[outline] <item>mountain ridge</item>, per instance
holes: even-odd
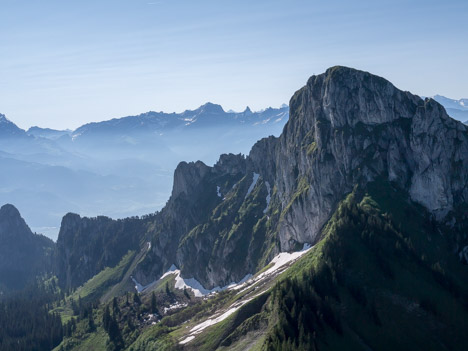
[[[238,171],[234,178],[228,168],[217,174],[216,167],[209,167],[201,163],[183,163],[176,169],[173,193],[166,207],[154,218],[153,229],[139,234],[143,242],[151,241],[151,248],[136,269],[134,275],[141,285],[150,284],[174,264],[181,269],[182,276],[195,278],[206,288],[226,285],[258,270],[276,254],[283,251],[290,251],[305,243],[315,243],[321,230],[345,193],[351,192],[355,184],[364,184],[382,177],[406,190],[412,200],[422,205],[439,220],[443,220],[454,208],[461,206],[468,197],[468,191],[465,187],[468,167],[468,140],[466,126],[449,118],[441,105],[431,99],[423,100],[407,92],[400,91],[383,78],[345,67],[333,67],[321,75],[311,77],[305,87],[296,92],[290,102],[291,116],[280,137],[263,139],[254,145],[248,157],[226,156]],[[194,202],[198,202],[206,214],[198,214],[181,226],[177,221],[188,213],[199,213],[192,207]]]

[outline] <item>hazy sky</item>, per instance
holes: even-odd
[[[423,95],[440,94],[455,98],[468,97],[468,1],[397,1],[364,1],[238,0],[234,1],[136,0],[80,0],[0,0],[0,112],[23,128],[33,125],[58,128],[74,128],[84,123],[153,110],[169,112],[195,108],[208,101],[219,103],[226,109],[243,110],[247,104],[253,109],[281,105],[314,74],[321,73],[328,67],[339,64],[363,69],[388,78],[399,88]]]

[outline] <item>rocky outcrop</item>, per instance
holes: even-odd
[[[203,226],[212,222],[212,212],[222,204],[226,196],[237,182],[245,176],[246,168],[246,161],[243,155],[221,155],[220,160],[212,167],[208,167],[201,162],[189,163],[182,162],[175,171],[173,191],[171,197],[163,210],[156,217],[153,228],[147,234],[151,241],[151,249],[139,266],[135,273],[136,279],[144,285],[148,284],[159,277],[174,263],[186,273],[192,276],[204,275],[210,268],[207,262],[213,255],[212,251],[216,238],[208,234],[200,236],[196,235]],[[217,280],[211,280],[212,284]]]
[[[33,282],[36,275],[46,273],[52,271],[52,256],[54,243],[49,239],[41,235],[33,234],[16,208],[13,205],[7,204],[0,208],[0,292],[22,289],[27,284]]]
[[[290,119],[278,141],[277,151],[274,157],[276,164],[276,184],[282,209],[287,209],[279,228],[279,237],[282,250],[288,250],[297,242],[313,242],[339,200],[357,184],[364,184],[379,177],[396,183],[403,189],[408,191],[412,200],[423,205],[440,220],[456,205],[468,200],[468,134],[465,126],[449,117],[441,105],[431,99],[423,100],[416,96],[399,90],[386,80],[368,73],[344,67],[333,67],[321,75],[311,77],[306,85],[293,96],[290,103]],[[250,157],[258,159],[263,156],[254,154],[262,147],[255,146]],[[259,144],[271,142],[262,140]]]
[[[94,218],[83,218],[76,214],[69,213],[63,218],[59,235],[56,245],[55,266],[57,276],[62,287],[67,288],[74,288],[82,284],[105,268],[117,265],[123,256],[130,250],[138,250],[139,246],[151,217],[140,219],[136,217],[123,220],[115,220],[102,216]]]

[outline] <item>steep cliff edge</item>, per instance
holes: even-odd
[[[290,119],[277,143],[273,156],[276,171],[275,182],[284,217],[279,226],[279,238],[282,250],[290,250],[295,242],[314,242],[318,233],[343,195],[350,192],[356,184],[364,184],[379,177],[396,183],[410,194],[411,199],[427,208],[440,221],[455,207],[463,204],[468,198],[468,135],[466,126],[450,118],[441,105],[431,99],[423,100],[416,96],[399,90],[386,80],[368,73],[344,67],[332,67],[323,74],[311,77],[305,87],[295,93],[290,103]],[[263,147],[255,146],[249,158],[256,160],[263,158]],[[269,144],[272,142],[263,140],[258,144]],[[272,168],[267,166],[265,172]]]

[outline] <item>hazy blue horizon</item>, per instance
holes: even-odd
[[[254,110],[286,103],[294,92],[305,84],[309,76],[321,73],[330,66],[343,65],[365,70],[387,78],[399,88],[427,96],[439,94],[452,98],[468,97],[468,70],[464,67],[468,61],[468,49],[466,45],[468,4],[463,1],[361,1],[357,2],[333,1],[328,2],[293,0],[219,2],[215,1],[115,0],[68,2],[59,1],[5,0],[1,3],[0,44],[3,49],[0,59],[0,112],[24,129],[34,125],[60,129],[77,127],[85,123],[141,113],[149,110],[175,112],[196,108],[208,101],[222,105],[224,109],[242,111],[248,105]]]

